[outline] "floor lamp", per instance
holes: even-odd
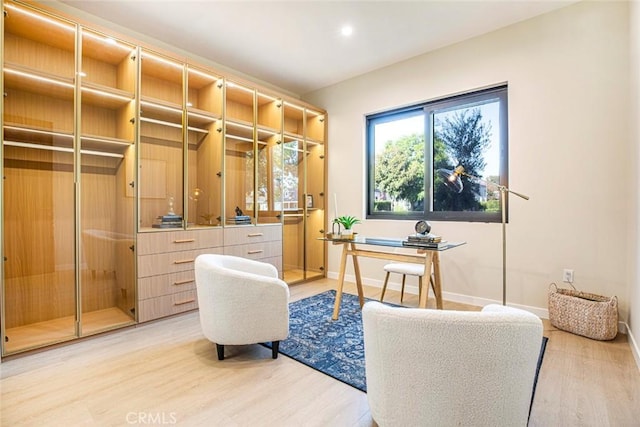
[[[513,194],[525,200],[529,200],[529,197],[523,194],[511,190],[503,185],[496,184],[500,193],[501,203],[502,246],[502,273],[503,295],[503,305],[506,305],[506,202],[507,193]],[[462,166],[458,166],[452,171],[445,169],[439,169],[438,172],[440,176],[444,178],[445,185],[455,191],[459,193],[463,191],[463,185],[460,177],[465,176],[475,181],[484,181],[480,178],[466,173]]]

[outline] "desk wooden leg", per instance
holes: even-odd
[[[436,305],[437,309],[443,309],[442,294],[442,283],[440,271],[440,266],[439,253],[434,251],[433,260],[434,287],[434,292],[436,300]]]
[[[426,251],[425,256],[425,275],[430,275],[432,270],[434,251]],[[421,293],[419,305],[420,308],[427,308],[428,288]],[[437,293],[436,296],[437,299]]]
[[[359,267],[358,259],[356,255],[352,254],[352,257],[357,288],[359,300],[360,307],[362,308],[364,304],[364,296],[361,278]],[[351,243],[351,249],[355,251],[355,245]]]
[[[333,320],[338,320],[341,302],[343,290],[345,272],[346,268],[346,263],[348,248],[346,243],[344,243],[341,258],[339,274],[338,283],[338,287],[335,300],[334,309],[332,317]]]

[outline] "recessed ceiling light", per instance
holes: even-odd
[[[341,34],[346,37],[351,36],[353,33],[353,27],[349,25],[344,25],[341,29]]]

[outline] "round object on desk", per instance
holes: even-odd
[[[431,229],[431,226],[427,221],[421,220],[415,224],[415,229],[416,233],[421,234],[425,234],[429,233]]]

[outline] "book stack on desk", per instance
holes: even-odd
[[[408,236],[406,240],[403,241],[403,246],[432,249],[437,249],[442,247],[447,246],[448,243],[439,236],[429,233],[427,234],[413,234]]]

